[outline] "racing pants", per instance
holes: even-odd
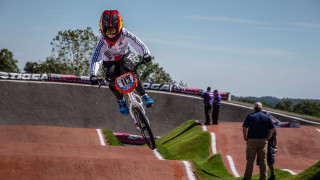
[[[122,100],[123,98],[123,93],[119,92],[116,88],[115,83],[115,78],[125,73],[134,71],[135,63],[135,57],[133,52],[127,52],[121,59],[117,61],[104,61],[103,64],[103,68],[105,75],[105,79],[110,83],[109,86],[110,89],[114,94],[118,100]],[[146,93],[142,86],[139,77],[137,73],[135,73],[136,76],[138,80],[137,86],[136,90],[140,96],[142,96]]]

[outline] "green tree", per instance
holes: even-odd
[[[45,62],[27,62],[24,68],[25,72],[30,73],[54,73],[63,74],[67,74],[69,69],[67,65],[60,62],[56,60],[52,57],[48,57]]]
[[[276,105],[275,107],[276,109],[285,110],[285,106],[282,101],[279,101]]]
[[[283,103],[285,107],[285,110],[291,112],[293,111],[293,104],[291,100],[284,100]]]
[[[56,60],[55,64],[66,65],[67,69],[66,74],[83,75],[88,75],[89,69],[89,63],[91,59],[91,56],[95,47],[98,37],[95,36],[91,28],[87,27],[86,29],[69,30],[63,31],[59,31],[57,36],[56,36],[51,43],[52,47],[52,59]]]
[[[291,100],[283,100],[285,101],[280,101],[276,104],[275,108],[278,109],[287,111],[292,112],[293,112],[293,104]]]
[[[295,105],[294,104],[293,111],[297,113],[309,115],[314,116],[320,117],[320,103],[307,101],[303,101],[299,103]]]
[[[20,71],[16,63],[18,63],[18,61],[13,58],[13,53],[7,49],[3,48],[0,52],[0,71],[11,72],[20,72]]]
[[[143,82],[159,83],[168,84],[173,84],[177,83],[170,77],[170,74],[166,73],[163,67],[162,67],[157,63],[156,63],[153,61],[149,62],[149,63],[138,67],[137,71],[139,74],[140,80]],[[138,56],[138,62],[142,60],[142,56]],[[154,59],[154,57],[151,58]]]
[[[24,70],[25,72],[30,73],[44,73],[40,71],[39,64],[36,62],[32,62],[28,61],[25,65]]]

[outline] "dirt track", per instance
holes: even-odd
[[[277,128],[278,132],[278,152],[275,158],[275,167],[281,169],[288,169],[296,173],[300,173],[305,169],[314,164],[320,159],[320,143],[319,139],[320,137],[320,133],[316,130],[317,128],[310,126],[303,126],[300,128]],[[209,132],[214,132],[216,137],[216,143],[217,153],[222,154],[224,164],[231,174],[233,174],[226,156],[229,155],[231,156],[234,162],[237,171],[240,176],[244,176],[246,162],[245,155],[246,144],[243,139],[242,132],[242,123],[234,123],[222,122],[217,126],[215,125],[207,126]],[[259,167],[255,165],[254,168],[254,174],[259,173]]]
[[[147,148],[141,147],[123,147],[101,146],[96,129],[65,128],[59,127],[29,126],[0,126],[0,177],[4,177],[7,179],[99,179],[179,179],[188,179],[183,163],[179,161],[164,161],[158,160],[152,151]]]

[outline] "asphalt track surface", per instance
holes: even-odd
[[[108,88],[98,88],[97,86],[57,83],[21,81],[14,81],[0,80],[0,93],[1,97],[0,110],[0,125],[37,125],[88,128],[107,128],[114,132],[138,134],[133,124],[133,121],[130,116],[124,116],[120,114],[116,98]],[[153,134],[161,137],[186,121],[192,119],[200,120],[200,122],[204,122],[204,108],[200,97],[167,92],[151,91],[146,91],[154,100],[154,107],[147,109],[147,113],[151,122]],[[252,113],[252,108],[247,105],[230,102],[224,102],[221,106],[219,122],[243,122],[247,114]],[[304,117],[303,122],[293,118],[301,118],[291,116],[272,114],[281,121],[298,121],[302,124],[311,124],[307,122],[317,123],[316,125],[320,126],[320,119]]]
[[[94,86],[72,84],[41,82],[15,81],[0,80],[0,173],[0,177],[7,177],[14,179],[24,176],[28,179],[45,179],[51,177],[55,179],[70,179],[74,178],[85,179],[92,177],[114,179],[168,179],[188,179],[183,163],[179,161],[159,161],[148,148],[134,147],[102,147],[99,141],[96,129],[101,128],[107,128],[115,132],[138,134],[129,116],[122,116],[118,110],[118,105],[114,96],[108,88],[98,88]],[[315,163],[319,159],[320,145],[319,138],[320,134],[319,119],[282,114],[274,111],[274,116],[282,121],[298,121],[303,125],[300,129],[288,128],[279,128],[279,151],[276,161],[276,166],[294,171],[298,173]],[[153,91],[146,91],[155,101],[154,107],[147,110],[154,134],[161,136],[167,133],[187,120],[194,119],[204,122],[204,109],[200,97]],[[219,126],[209,126],[208,130],[216,133],[217,141],[217,152],[222,154],[225,166],[231,171],[225,155],[232,156],[239,173],[243,177],[245,162],[245,144],[242,139],[241,123],[247,114],[252,113],[252,108],[247,105],[225,102],[221,106]]]

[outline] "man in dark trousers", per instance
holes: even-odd
[[[205,111],[206,122],[203,124],[208,125],[210,125],[210,115],[209,115],[211,111],[212,107],[211,104],[213,101],[213,95],[211,91],[211,87],[208,87],[206,92],[202,95]]]
[[[252,176],[253,166],[255,158],[257,154],[259,158],[260,180],[267,180],[267,151],[268,141],[273,135],[275,126],[270,117],[266,114],[262,112],[262,103],[258,102],[254,104],[254,108],[255,112],[248,115],[245,120],[243,124],[243,139],[247,142],[246,155],[247,162],[244,176],[244,180],[250,180]]]
[[[212,113],[212,119],[213,123],[211,124],[218,125],[218,121],[220,108],[221,102],[221,96],[218,91],[219,90],[214,90],[214,97],[212,105],[213,106]]]
[[[275,154],[276,154],[278,150],[277,149],[277,130],[278,129],[274,128],[274,133],[270,139],[268,141],[267,158],[267,163],[269,167],[271,174],[271,176],[267,179],[270,180],[275,180],[276,178],[274,166],[275,158]],[[259,159],[257,156],[257,165],[259,165]],[[271,118],[272,119],[273,117],[269,114],[267,113]],[[277,125],[277,123],[273,123],[276,125]]]

